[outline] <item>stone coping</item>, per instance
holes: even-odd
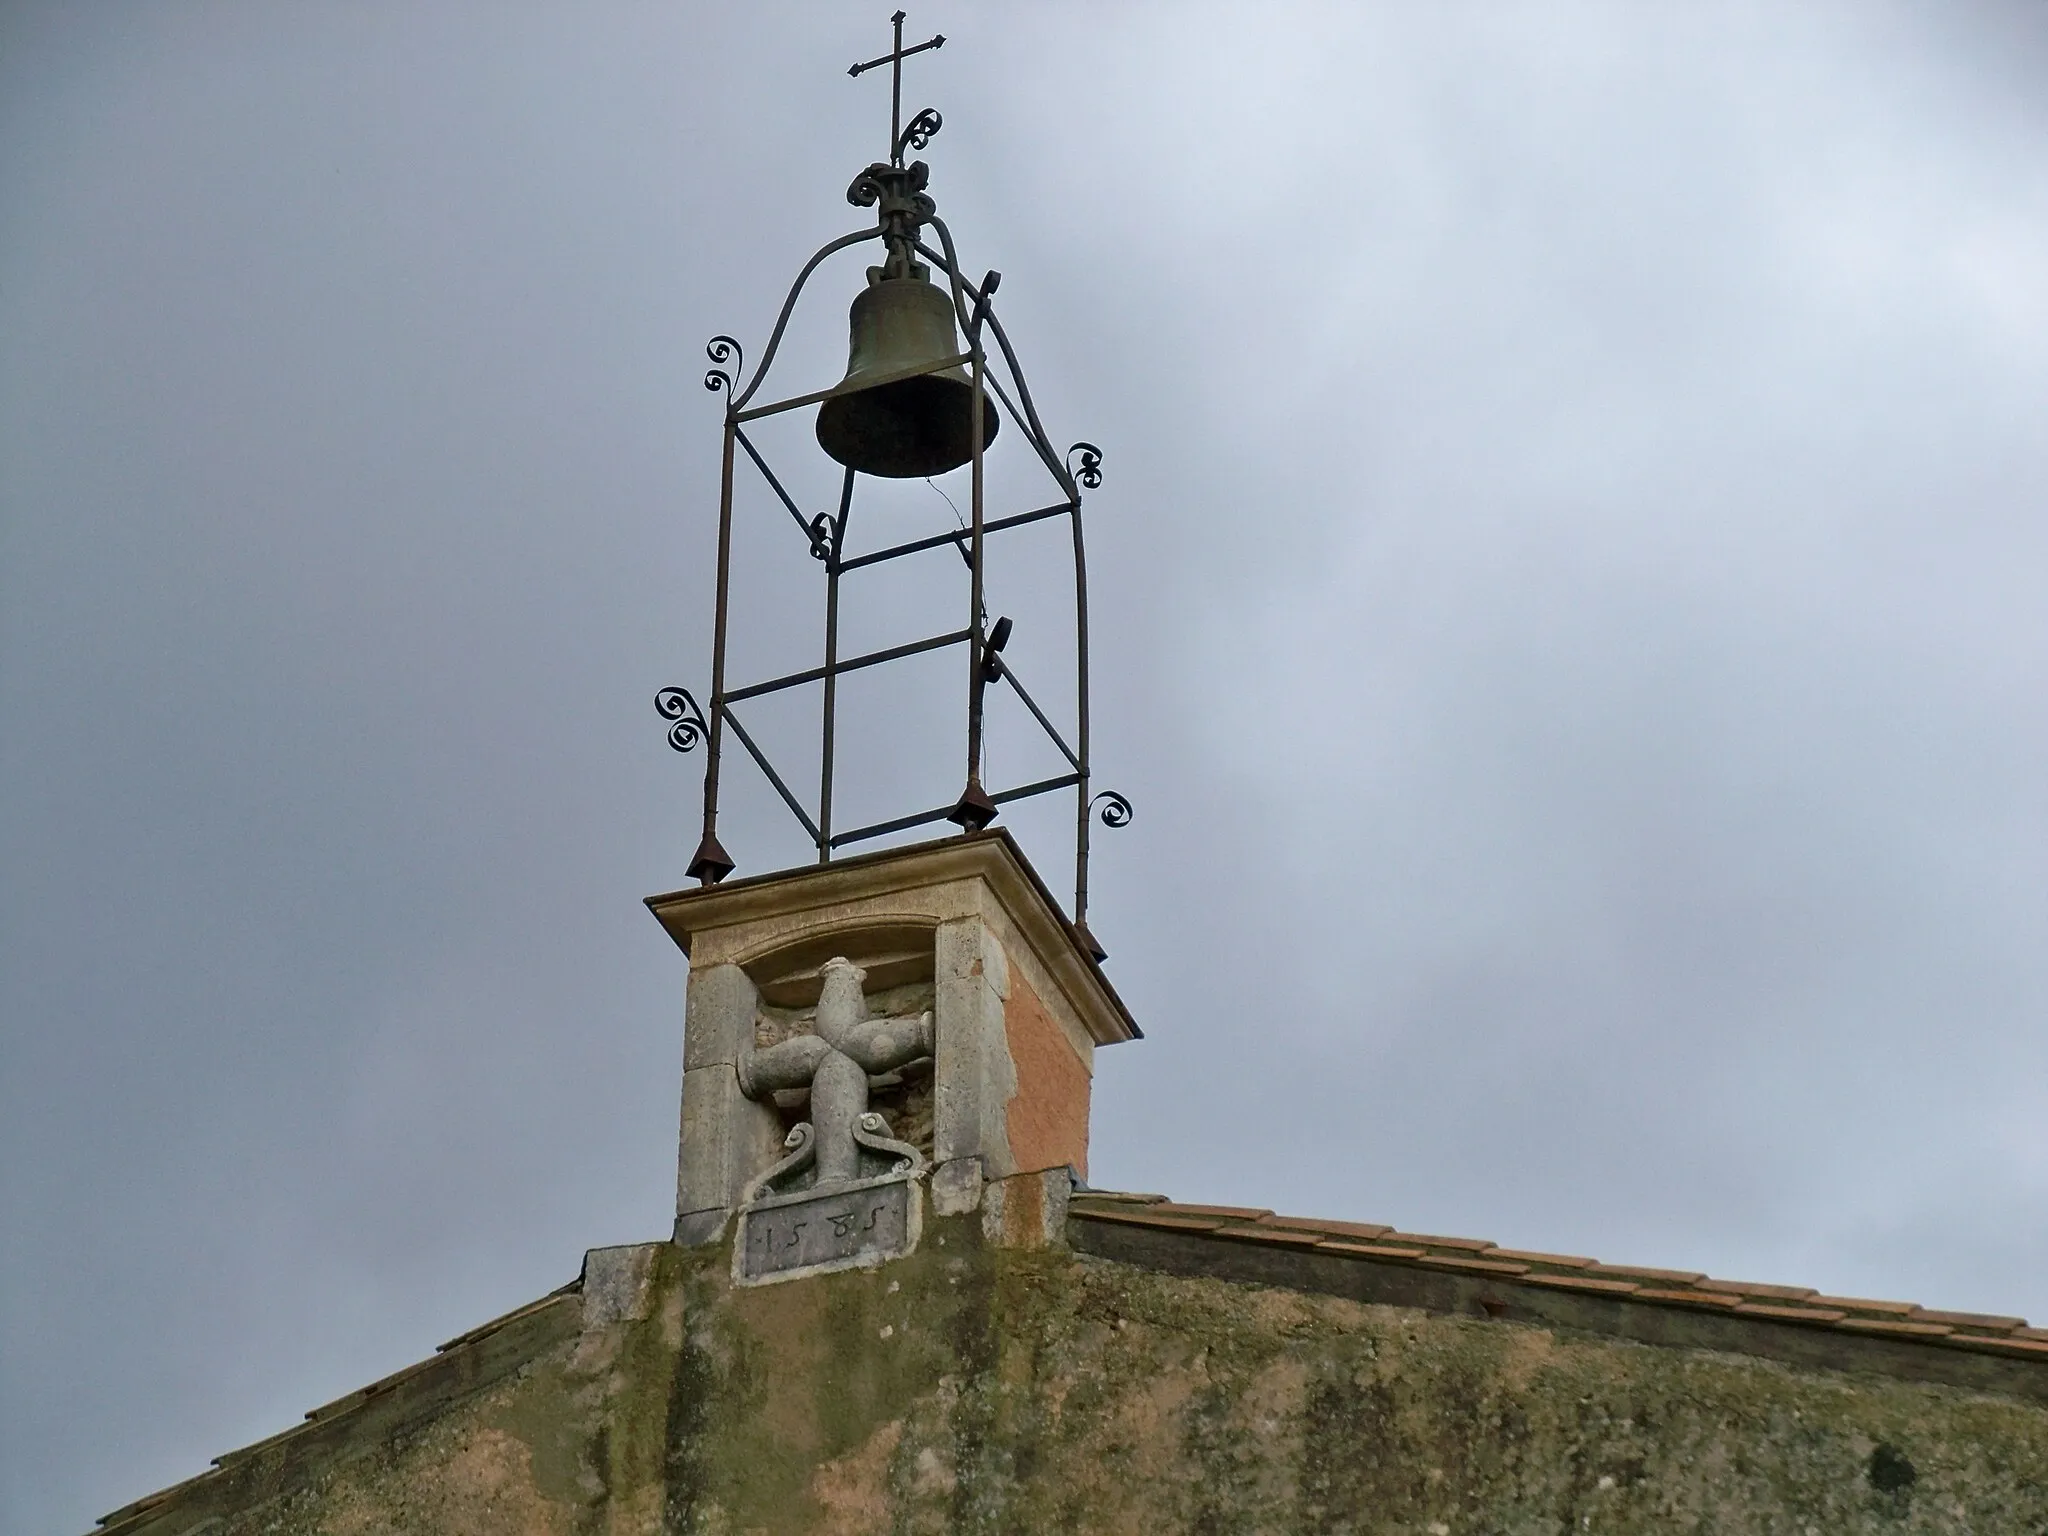
[[[306,1413],[302,1422],[272,1436],[216,1457],[210,1470],[139,1499],[100,1518],[94,1536],[122,1536],[145,1529],[175,1507],[196,1508],[197,1530],[211,1525],[202,1512],[216,1499],[231,1507],[270,1497],[304,1480],[315,1460],[349,1443],[433,1416],[449,1404],[501,1381],[544,1352],[574,1336],[582,1325],[582,1276],[539,1299],[474,1328],[437,1347],[435,1354]]]
[[[1501,1248],[1490,1241],[1402,1232],[1390,1226],[1279,1215],[1267,1209],[1178,1203],[1157,1195],[1076,1190],[1069,1208],[1069,1242],[1080,1252],[1175,1269],[1486,1317],[1560,1324],[1642,1340],[1757,1353],[1792,1361],[1987,1386],[2048,1399],[2048,1333],[2019,1317],[1930,1309],[1911,1302],[1826,1295],[1811,1288],[1710,1278],[1697,1272],[1604,1263],[1587,1257]]]
[[[1153,1268],[1487,1319],[1575,1329],[1641,1343],[1759,1355],[1810,1368],[1861,1371],[2048,1400],[2048,1332],[2019,1317],[1932,1309],[1911,1302],[1824,1295],[1810,1288],[1710,1278],[1698,1272],[1602,1263],[1589,1257],[1502,1248],[1486,1240],[1403,1232],[1386,1225],[1281,1215],[1262,1208],[1177,1203],[1160,1196],[1076,1189],[1067,1208],[1067,1244],[1080,1254]],[[135,1536],[180,1508],[204,1527],[209,1506],[238,1507],[295,1485],[345,1447],[424,1421],[448,1406],[505,1378],[582,1329],[584,1278],[447,1341],[430,1357],[309,1411],[299,1425],[218,1457],[209,1470],[102,1516],[94,1536]]]

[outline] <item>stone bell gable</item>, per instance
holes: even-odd
[[[1011,1242],[1043,1241],[1075,1176],[1085,1176],[1094,1049],[1141,1035],[1121,1000],[1008,835],[997,831],[651,898],[648,906],[691,960],[686,1010],[676,1241],[689,1245],[723,1240],[735,1219],[771,1200],[784,1225],[800,1220],[786,1203],[811,1191],[871,1194],[896,1203],[856,1210],[843,1199],[784,1237],[794,1272],[878,1259],[913,1247],[922,1204],[943,1217],[983,1211],[991,1233]],[[880,1248],[849,1239],[831,1252],[811,1246],[830,1225],[891,1232]],[[860,1160],[875,1140],[902,1144],[897,1169]],[[859,1036],[866,1058],[858,1063],[827,1038]],[[834,1001],[834,987],[860,989]],[[736,1264],[752,1263],[742,1242]]]
[[[984,833],[653,899],[649,905],[692,962],[686,1002],[682,1142],[674,1239],[589,1251],[579,1280],[217,1462],[210,1472],[114,1511],[98,1536],[718,1536],[892,1532],[1351,1532],[1358,1536],[1484,1536],[1507,1531],[1926,1534],[2048,1532],[2048,1332],[2022,1320],[1498,1246],[1488,1241],[1084,1187],[1094,1049],[1139,1035],[1098,965],[1006,835]]]
[[[675,1239],[589,1251],[579,1280],[217,1462],[208,1474],[116,1509],[99,1536],[576,1536],[736,1536],[741,1532],[1354,1532],[1354,1536],[1488,1536],[1493,1532],[1867,1533],[2048,1531],[2048,1332],[2024,1321],[1502,1247],[1486,1241],[1086,1188],[1088,1118],[1095,1049],[1140,1035],[1095,959],[1006,835],[974,834],[648,901],[689,959]]]

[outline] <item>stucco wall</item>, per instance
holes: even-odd
[[[2048,1408],[1950,1387],[1800,1369],[1740,1356],[1641,1345],[1162,1273],[1061,1251],[988,1251],[973,1220],[939,1220],[917,1255],[879,1269],[733,1291],[720,1250],[658,1249],[649,1285],[621,1322],[599,1322],[425,1424],[330,1449],[324,1464],[302,1467],[299,1486],[205,1525],[171,1505],[137,1529],[301,1536],[366,1533],[805,1532],[1155,1532],[1550,1533],[1554,1532],[2037,1533],[2048,1529]]]

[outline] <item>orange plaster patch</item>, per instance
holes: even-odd
[[[1007,1135],[1018,1173],[1036,1172],[1069,1165],[1086,1175],[1090,1081],[1086,1068],[1018,966],[1012,965],[1004,1014],[1007,1043],[1016,1074],[1017,1091],[1007,1106]]]
[[[903,1422],[893,1421],[881,1425],[862,1446],[835,1460],[819,1465],[812,1475],[810,1492],[827,1517],[820,1529],[835,1536],[855,1536],[887,1527],[891,1500],[888,1479],[889,1465],[903,1434]]]

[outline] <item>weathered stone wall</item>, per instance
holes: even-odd
[[[302,1467],[300,1486],[203,1526],[170,1503],[137,1529],[302,1536],[379,1532],[510,1533],[1334,1532],[1514,1535],[1587,1531],[1757,1533],[2048,1532],[2048,1407],[1939,1385],[1796,1368],[1740,1356],[1645,1345],[1163,1273],[1055,1250],[987,1249],[977,1219],[938,1219],[915,1256],[880,1268],[735,1291],[720,1248],[647,1250],[648,1283],[590,1293],[583,1332],[422,1426],[330,1451],[326,1465]]]

